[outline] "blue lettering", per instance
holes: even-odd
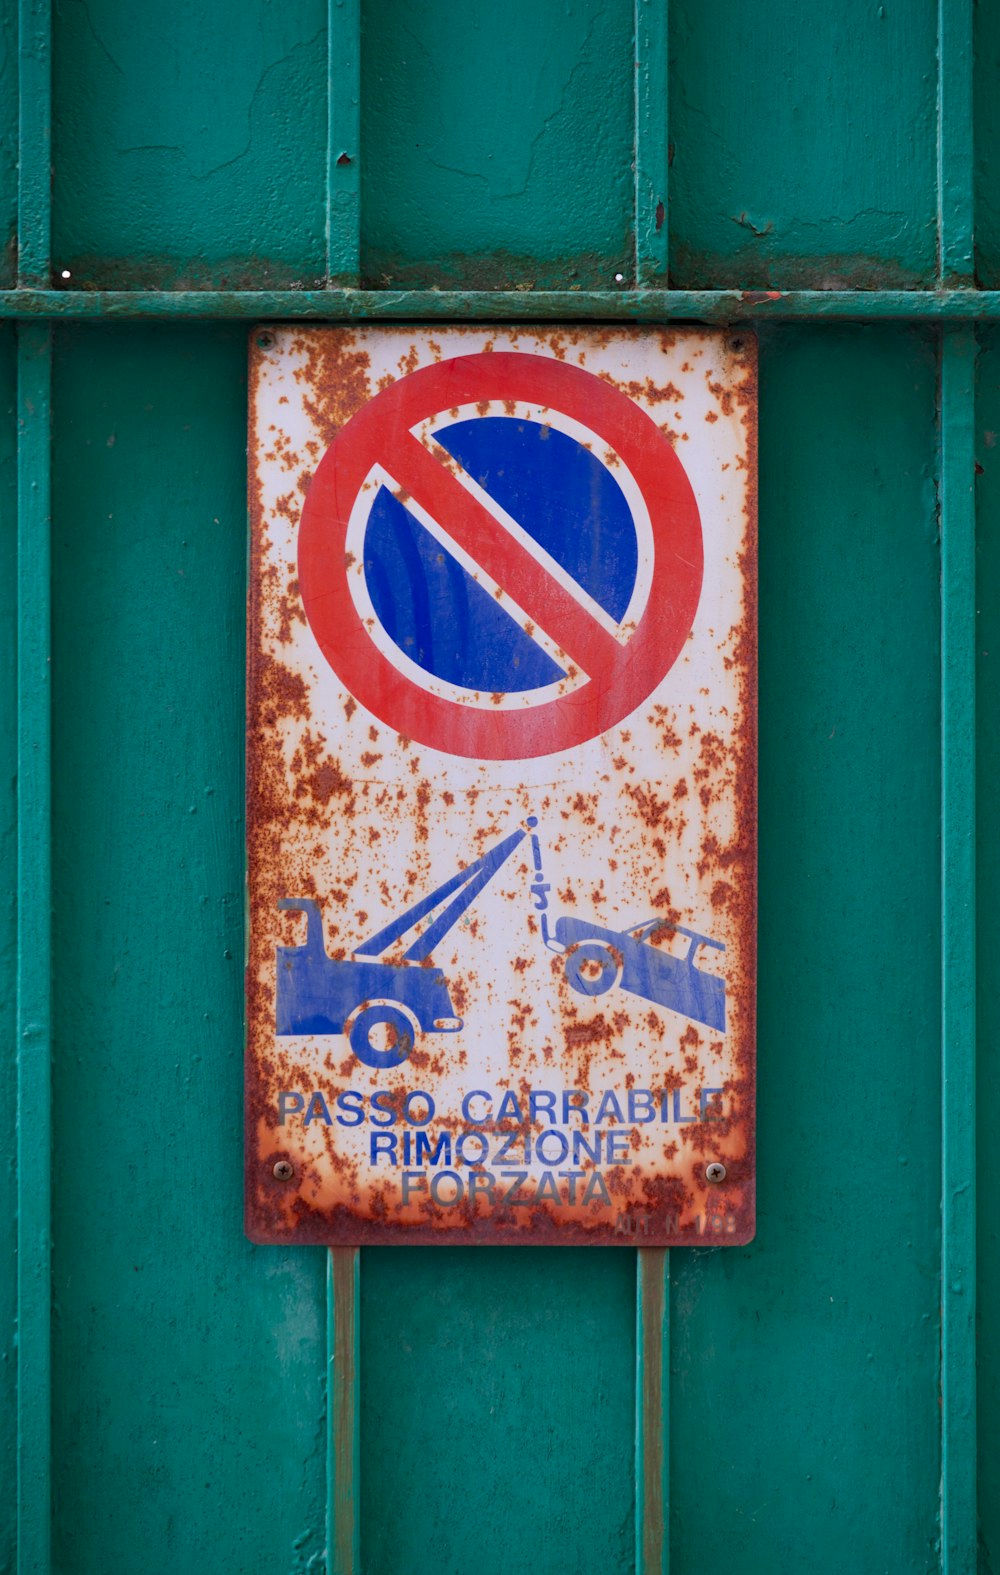
[[[506,1159],[510,1150],[518,1141],[520,1137],[519,1133],[515,1132],[513,1133],[503,1134],[499,1136],[499,1146],[494,1156],[494,1163],[498,1163]]]
[[[628,1121],[632,1124],[644,1124],[653,1120],[655,1115],[654,1104],[652,1094],[647,1090],[628,1090]]]
[[[464,1163],[472,1165],[483,1165],[489,1154],[489,1141],[483,1133],[474,1131],[461,1133],[457,1139],[455,1148],[456,1158],[456,1163]],[[481,1146],[479,1152],[470,1158],[465,1149],[465,1144],[470,1140]]]
[[[591,1098],[584,1088],[563,1088],[562,1093],[562,1125],[569,1126],[572,1115],[579,1115],[581,1126],[591,1126],[591,1118],[587,1113],[587,1106]]]
[[[549,1170],[544,1170],[541,1176],[536,1193],[535,1202],[541,1202],[547,1200],[557,1203],[560,1201],[554,1174]]]
[[[599,1171],[592,1171],[589,1177],[582,1201],[585,1206],[592,1201],[596,1194],[600,1194],[600,1201],[610,1208],[611,1199],[602,1175]]]
[[[304,1097],[301,1093],[288,1091],[284,1091],[279,1094],[278,1102],[279,1116],[279,1124],[285,1124],[287,1116],[301,1112],[304,1106]]]
[[[436,1144],[432,1147],[431,1139],[425,1131],[421,1130],[416,1133],[415,1156],[415,1163],[419,1165],[423,1163],[434,1165],[441,1163],[451,1165],[451,1135],[446,1132],[439,1135]]]
[[[354,1119],[346,1119],[344,1115],[337,1115],[336,1121],[344,1127],[354,1127],[364,1122],[363,1099],[359,1092],[352,1090],[348,1090],[338,1095],[335,1105],[338,1110],[347,1111]]]
[[[318,1090],[312,1094],[304,1119],[304,1125],[308,1125],[315,1120],[321,1120],[325,1125],[330,1125],[332,1119],[324,1097]]]
[[[606,1134],[606,1150],[608,1163],[631,1163],[631,1157],[629,1152],[630,1134],[624,1131],[611,1131]]]
[[[722,1104],[722,1099],[715,1100],[710,1096],[721,1095],[725,1094],[723,1088],[706,1087],[701,1090],[700,1099],[700,1112],[702,1120],[716,1120],[723,1119]]]
[[[484,1191],[489,1205],[493,1204],[495,1200],[493,1175],[487,1171],[475,1171],[470,1174],[468,1185],[470,1201],[474,1204],[478,1193]]]
[[[571,1115],[575,1113],[579,1114],[582,1127],[590,1124],[588,1110],[589,1096],[586,1091],[573,1089],[562,1091],[562,1124],[568,1127],[571,1123]]]
[[[475,1090],[464,1095],[462,1103],[462,1116],[471,1125],[483,1124],[489,1120],[492,1108],[492,1101],[489,1094],[480,1090]],[[471,1102],[474,1098],[486,1101],[487,1110],[483,1117],[476,1118],[471,1112]]]
[[[593,1145],[589,1144],[586,1136],[583,1132],[574,1130],[572,1134],[573,1165],[579,1165],[582,1159],[588,1159],[594,1164],[601,1164],[602,1132],[593,1133]]]
[[[384,1153],[390,1163],[394,1166],[398,1163],[396,1154],[397,1142],[397,1134],[389,1133],[373,1133],[370,1137],[370,1161],[373,1166],[377,1165],[380,1154]]]
[[[431,1177],[430,1188],[433,1201],[441,1207],[453,1207],[461,1201],[464,1191],[464,1185],[461,1177],[455,1170],[447,1169],[436,1173]],[[453,1181],[455,1185],[455,1194],[451,1197],[442,1196],[440,1189],[446,1180]]]
[[[513,1091],[509,1090],[504,1093],[496,1118],[498,1122],[511,1119],[523,1124],[524,1116],[516,1096]]]
[[[548,1117],[550,1125],[557,1125],[556,1106],[556,1097],[553,1092],[542,1090],[536,1091],[532,1090],[529,1095],[529,1118],[532,1123],[536,1123],[539,1119],[539,1111],[544,1110]]]
[[[676,1123],[683,1124],[694,1122],[698,1119],[693,1115],[683,1116],[680,1111],[680,1089],[674,1089],[672,1097],[673,1115],[673,1119]]]
[[[435,1113],[435,1103],[432,1097],[423,1091],[415,1090],[407,1094],[403,1107],[403,1118],[412,1126],[422,1127],[427,1125]],[[427,1110],[422,1119],[417,1119],[411,1112],[411,1102],[416,1099],[426,1101]]]
[[[623,1114],[617,1097],[613,1091],[604,1091],[595,1120],[595,1125],[601,1125],[608,1117],[608,1111],[612,1114],[615,1120],[619,1122],[623,1121]]]
[[[372,1114],[370,1118],[373,1124],[384,1126],[394,1125],[397,1120],[397,1113],[395,1101],[395,1096],[388,1092],[379,1091],[372,1095],[370,1103]],[[380,1112],[385,1118],[381,1119],[373,1112]]]
[[[564,1133],[558,1130],[548,1130],[539,1136],[535,1145],[536,1154],[546,1165],[562,1163],[567,1157],[569,1150],[569,1143]],[[560,1146],[560,1152],[554,1156],[544,1152],[543,1145],[550,1139],[556,1140]]]
[[[527,1179],[528,1171],[503,1170],[500,1174],[503,1179],[512,1179],[513,1184],[500,1199],[501,1205],[522,1206],[529,1206],[532,1200],[528,1198],[521,1199],[518,1195],[523,1184]]]

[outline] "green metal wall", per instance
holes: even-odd
[[[114,0],[20,0],[0,16],[0,346],[1,1009],[9,1053],[0,1067],[2,1315],[0,1569],[23,1575],[468,1575],[665,1575],[1000,1571],[1000,1401],[997,950],[1000,853],[995,811],[1000,745],[1000,11],[968,0],[846,0],[832,8],[775,0],[505,0],[334,0],[131,6]],[[341,1256],[248,1245],[241,1228],[246,342],[256,318],[750,321],[760,338],[760,793],[759,1226],[749,1248],[676,1251],[392,1248]],[[649,1373],[664,1352],[663,1403],[651,1411]]]

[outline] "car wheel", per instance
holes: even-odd
[[[363,1009],[352,1022],[349,1031],[349,1042],[354,1053],[365,1065],[378,1069],[390,1068],[399,1065],[409,1057],[415,1042],[414,1029],[410,1018],[400,1008],[390,1005],[378,1004]]]
[[[567,955],[564,967],[565,977],[574,990],[589,997],[599,996],[609,990],[617,981],[620,971],[620,963],[609,947],[597,942],[582,942]]]

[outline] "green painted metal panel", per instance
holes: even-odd
[[[814,1570],[934,1570],[939,1484],[940,1197],[939,1048],[939,557],[934,485],[935,359],[929,335],[894,328],[772,332],[762,344],[761,477],[761,1209],[756,1241],[744,1250],[671,1253],[671,1571],[796,1569],[807,1527]],[[507,1569],[512,1524],[527,1530],[536,1569],[630,1569],[630,1343],[631,1269],[584,1254],[380,1251],[362,1253],[362,1535],[366,1570]],[[412,1464],[386,1505],[386,1438]]]
[[[1000,77],[1000,12],[993,6],[980,4],[975,7],[974,105],[975,157],[976,274],[980,284],[990,289],[1000,283],[1000,95],[996,90]]]
[[[184,4],[160,15],[108,0],[57,0],[54,45],[54,139],[49,147],[49,6],[22,0],[0,35],[0,313],[43,319],[17,332],[0,329],[0,636],[3,640],[0,1001],[19,1059],[0,1074],[0,1115],[20,1172],[4,1167],[4,1246],[19,1232],[20,1272],[1,1289],[0,1475],[19,1490],[0,1515],[0,1568],[77,1575],[155,1570],[385,1572],[600,1571],[817,1570],[972,1575],[977,1473],[981,1572],[1000,1569],[1000,1353],[994,1180],[997,687],[991,650],[1000,604],[994,458],[1000,438],[1000,339],[984,334],[978,409],[979,599],[972,584],[972,329],[844,325],[841,318],[997,319],[1000,294],[937,287],[969,282],[974,191],[979,282],[1000,287],[995,14],[970,0],[815,8],[653,1],[422,7],[409,0],[301,0],[291,7]],[[761,323],[761,720],[760,1227],[750,1248],[637,1258],[630,1252],[369,1250],[357,1258],[249,1247],[239,1227],[246,321],[258,314],[429,319],[759,319]],[[54,1048],[52,1341],[48,1297],[48,673],[54,702]],[[45,318],[171,316],[162,326],[59,326],[55,355],[53,657],[47,662],[48,339]],[[971,644],[978,604],[980,1064],[974,1088]],[[978,1181],[979,1375],[974,1385],[972,1221]],[[11,294],[15,213],[24,290]],[[303,288],[362,280],[369,292]],[[17,956],[10,903],[21,890]]]
[[[243,332],[190,329],[63,330],[56,359],[56,848],[57,948],[56,1427],[57,1569],[128,1570],[133,1546],[162,1539],[179,1569],[207,1547],[214,1568],[306,1567],[322,1536],[324,1328],[322,1255],[249,1248],[238,1237],[236,1096],[239,1046]],[[933,482],[935,370],[931,344],[913,330],[785,330],[765,340],[762,362],[762,930],[762,1186],[759,1241],[745,1251],[674,1253],[671,1361],[673,1568],[697,1570],[722,1558],[764,1571],[798,1547],[804,1520],[859,1567],[931,1568],[937,1481],[937,870],[937,579]],[[634,1269],[631,1255],[397,1251],[363,1254],[361,1520],[365,1569],[506,1567],[511,1521],[529,1529],[536,1568],[631,1569]],[[589,1530],[597,1494],[603,1534]]]
[[[7,287],[16,281],[17,222],[18,98],[17,16],[15,8],[8,4],[0,14],[0,278]]]
[[[16,1043],[17,871],[16,717],[17,708],[16,614],[17,602],[17,530],[15,454],[15,346],[12,332],[0,334],[0,686],[0,751],[2,791],[0,795],[0,1026],[5,1046]],[[17,1475],[17,1406],[16,1283],[10,1268],[16,1257],[16,1171],[12,1158],[16,1152],[16,1060],[11,1054],[0,1059],[0,1141],[7,1159],[0,1168],[0,1250],[4,1267],[0,1275],[0,1481],[13,1484]],[[7,1490],[0,1500],[0,1569],[13,1568],[15,1558],[17,1505],[14,1494]]]
[[[327,113],[325,0],[297,0],[296,5],[244,7],[230,0],[207,11],[197,0],[182,0],[166,8],[128,7],[111,0],[59,0],[54,26],[53,267],[84,287],[222,283],[237,286],[322,281],[326,271],[325,221]]]
[[[18,595],[17,628],[18,717],[17,728],[17,875],[18,949],[16,978],[17,1152],[17,1425],[18,1575],[49,1565],[51,1540],[51,1318],[52,1051],[53,964],[51,906],[52,755],[51,748],[51,329],[47,324],[21,325],[17,335],[17,429]]]
[[[632,1253],[566,1249],[385,1248],[362,1251],[362,1567],[368,1575],[396,1575],[402,1569],[506,1575],[515,1554],[538,1575],[609,1575],[634,1569],[633,1484],[635,1259]]]
[[[756,1241],[733,1253],[672,1253],[672,1383],[670,1412],[675,1575],[727,1567],[749,1572],[795,1568],[807,1535],[814,1569],[920,1571],[934,1568],[938,1480],[939,991],[938,560],[934,486],[935,365],[932,344],[920,333],[867,329],[773,331],[762,341],[760,367],[760,709],[759,1217]]]
[[[376,282],[612,284],[616,272],[632,274],[632,9],[578,2],[556,18],[521,0],[512,14],[453,3],[432,7],[375,0],[363,10],[361,148],[353,146],[350,50],[342,25],[351,6],[333,5],[329,57],[326,9],[319,1],[253,15],[231,2],[214,10],[209,31],[198,5],[175,7],[155,20],[141,10],[124,13],[114,0],[60,0],[55,27],[55,179],[54,266],[83,286],[316,284],[327,274],[326,206],[329,181],[334,242],[329,257],[334,278],[350,272],[335,232],[351,208],[361,154],[362,269]]]
[[[978,697],[978,869],[979,995],[978,1135],[985,1162],[978,1168],[978,1393],[979,1415],[978,1487],[983,1569],[988,1572],[1000,1569],[1000,1458],[995,1443],[1000,1434],[1000,1193],[1000,1173],[988,1157],[995,1153],[1000,1115],[1000,1002],[995,984],[1000,932],[1000,838],[997,833],[996,798],[1000,767],[1000,536],[1000,341],[993,330],[983,335],[977,407],[978,511],[978,616],[976,648]]]
[[[324,1543],[326,1345],[323,1254],[256,1250],[242,1238],[239,1115],[242,1073],[242,681],[245,587],[245,334],[209,330],[70,330],[57,344],[55,418],[54,703],[56,980],[54,1270],[54,1568],[68,1575],[130,1575],[152,1555],[157,1569],[230,1571],[314,1569]]]
[[[550,287],[614,285],[615,273],[633,277],[633,7],[575,0],[552,9],[524,0],[493,7],[448,0],[430,7],[418,0],[368,0],[362,9],[362,270],[378,288],[401,285]]]
[[[793,0],[772,0],[764,9],[745,0],[722,0],[707,10],[701,0],[676,0],[671,8],[672,64],[670,95],[672,281],[686,288],[737,285],[745,288],[910,285],[929,284],[935,270],[935,153],[936,65],[935,8],[918,0],[881,4],[853,0],[833,6],[805,6]]]

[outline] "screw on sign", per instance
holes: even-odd
[[[303,604],[317,642],[351,694],[400,733],[449,753],[484,759],[524,759],[574,747],[616,725],[652,692],[676,659],[691,628],[701,590],[703,550],[697,505],[685,471],[665,436],[633,401],[581,367],[524,354],[493,352],[452,358],[403,378],[363,407],[346,425],[316,469],[303,510],[298,557]],[[642,611],[630,618],[639,554],[635,523],[611,468],[554,424],[561,415],[591,429],[632,477],[646,508],[652,540],[652,579]],[[372,639],[351,590],[351,570],[368,580],[376,617],[418,647],[420,665],[467,692],[462,699],[420,688]],[[425,445],[412,432],[416,424],[450,409],[494,404],[535,406],[545,414],[532,421],[469,416],[438,429]],[[350,522],[376,465],[395,483],[378,487],[368,515],[364,559],[354,560],[348,545]],[[520,681],[543,697],[522,709],[469,706],[468,694],[506,695]],[[464,568],[455,550],[487,575],[500,594],[495,598]],[[541,630],[559,646],[553,658],[534,641]],[[448,540],[448,548],[422,523],[433,518]],[[523,529],[513,528],[504,501],[519,511]],[[549,699],[551,689],[579,676],[584,680]],[[521,615],[504,610],[505,597]]]
[[[255,1241],[654,1244],[748,1241],[753,1232],[754,942],[754,347],[712,331],[276,328],[251,340],[251,600],[249,634],[247,1078],[247,1224]]]

